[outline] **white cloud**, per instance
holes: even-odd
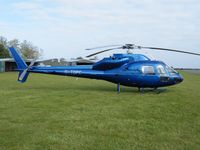
[[[21,10],[33,10],[41,8],[39,4],[38,3],[25,1],[26,2],[14,2],[13,5],[16,9]]]
[[[0,20],[0,27],[4,27],[8,25],[7,24],[6,22],[1,22]]]

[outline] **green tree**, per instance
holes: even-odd
[[[31,59],[37,59],[41,56],[42,50],[32,44],[32,43],[25,40],[20,44],[20,50],[24,58]]]
[[[7,48],[7,39],[1,36],[0,37],[0,58],[10,58],[10,54]]]
[[[6,48],[5,47],[3,44],[0,44],[0,58],[10,58],[10,55],[8,49]]]
[[[7,39],[5,37],[1,36],[0,37],[0,44],[4,45],[5,48],[7,45]]]
[[[8,41],[7,44],[10,48],[12,46],[18,49],[20,49],[20,41],[18,39],[15,39]]]
[[[5,37],[0,36],[0,58],[6,58],[10,57],[10,53],[9,52],[8,47],[11,47],[12,46],[16,48],[21,52],[23,57],[26,59],[38,59],[42,54],[42,50],[38,48],[39,47],[33,45],[32,43],[25,40],[22,42],[21,42],[17,39],[15,39],[8,41],[7,40]]]

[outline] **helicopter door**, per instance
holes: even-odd
[[[155,66],[149,65],[144,65],[146,66],[142,66],[141,69],[142,73],[141,80],[141,86],[145,86],[143,87],[147,86],[149,87],[154,86],[155,81],[156,83],[157,78],[156,73],[154,67]]]
[[[160,81],[163,82],[168,82],[170,80],[169,76],[168,76],[166,71],[162,65],[158,65],[157,67],[157,71],[160,76]]]

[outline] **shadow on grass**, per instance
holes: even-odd
[[[59,85],[54,86],[46,85],[35,86],[37,85],[31,86],[29,86],[27,85],[20,88],[22,90],[30,90],[47,91],[49,92],[54,91],[66,91],[68,90],[73,91],[77,91],[92,92],[90,91],[99,92],[105,92],[103,93],[116,92],[117,94],[117,86],[114,84],[108,86],[107,84],[105,85],[91,85],[85,84],[81,85],[77,85],[73,84],[75,85]],[[154,94],[159,94],[169,92],[169,90],[165,88],[151,89],[153,88],[145,88],[141,91],[139,91],[137,87],[129,87],[121,86],[121,92],[119,93],[136,93],[145,94],[149,93]]]

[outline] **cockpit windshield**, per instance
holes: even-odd
[[[173,74],[179,73],[176,71],[172,68],[167,65],[166,66],[167,71],[172,75]]]

